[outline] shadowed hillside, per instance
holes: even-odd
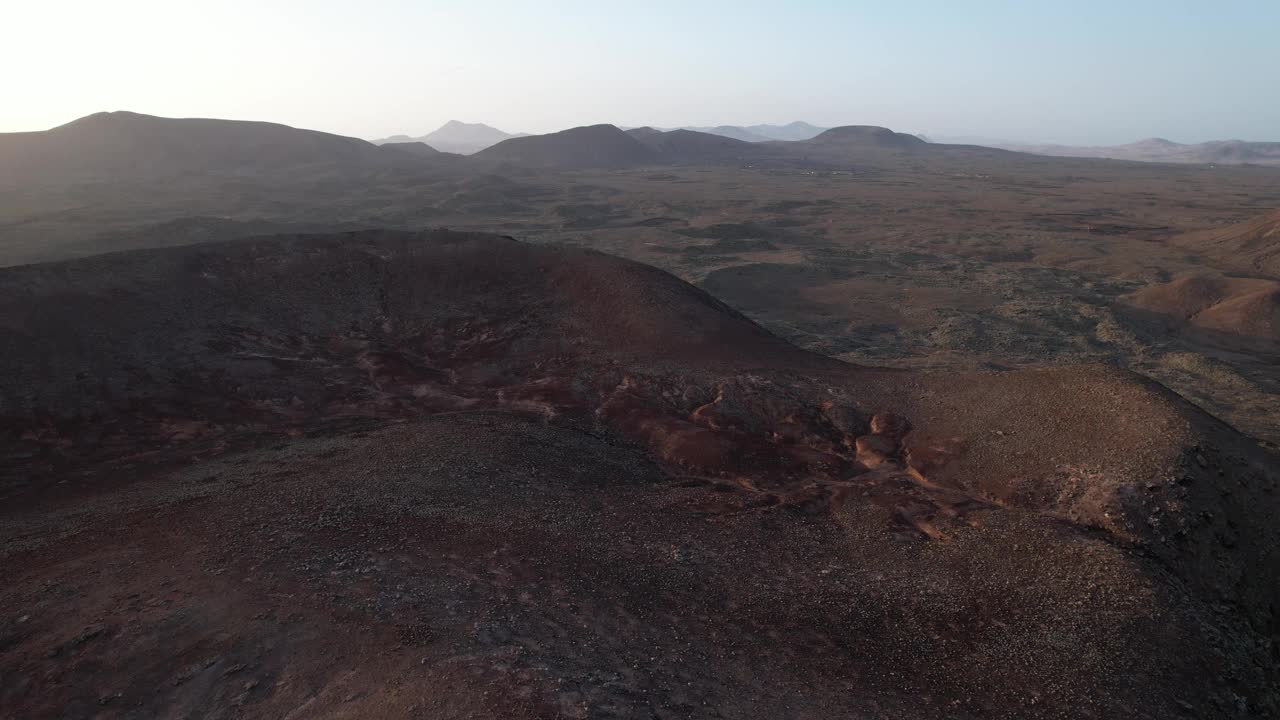
[[[1265,351],[1280,352],[1280,282],[1262,279],[1234,278],[1217,275],[1202,274],[1182,278],[1168,283],[1147,287],[1126,298],[1127,306],[1149,313],[1179,329],[1183,328],[1198,332],[1207,341],[1230,348],[1257,348]]]

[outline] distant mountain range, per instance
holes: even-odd
[[[173,179],[247,181],[257,178],[294,178],[318,181],[394,173],[489,172],[498,166],[553,169],[620,168],[701,163],[808,165],[891,161],[894,156],[949,158],[988,156],[1013,150],[1048,155],[1173,162],[1280,164],[1280,143],[1248,143],[1233,141],[1187,145],[1157,139],[1111,148],[1075,148],[1067,146],[1007,146],[1003,148],[926,142],[922,137],[873,126],[843,126],[824,130],[800,121],[786,125],[722,126],[706,130],[637,128],[626,130],[607,124],[580,127],[544,135],[512,135],[486,125],[451,122],[420,139],[386,138],[378,145],[362,140],[271,123],[206,119],[171,119],[126,112],[98,113],[47,131],[0,134],[0,183],[21,185],[90,182],[166,182]],[[798,139],[766,139],[762,133]],[[462,157],[452,151],[470,152],[472,157]]]
[[[1181,144],[1157,137],[1119,146],[1079,146],[1025,143],[982,136],[917,135],[929,143],[979,146],[1049,156],[1114,159],[1149,162],[1280,165],[1280,142],[1250,142],[1238,140],[1215,141],[1197,144]],[[377,144],[420,142],[444,152],[472,154],[508,139],[529,136],[523,133],[511,134],[481,123],[450,121],[434,132],[418,137],[400,135],[373,141]],[[683,130],[724,137],[748,143],[812,140],[830,128],[819,127],[803,121],[796,121],[784,125],[762,124],[753,125],[685,126],[677,128],[655,128],[659,131]],[[624,132],[640,128],[623,127]]]
[[[0,134],[0,182],[26,185],[92,182],[138,183],[175,181],[246,181],[286,177],[310,181],[359,177],[390,172],[486,171],[497,166],[556,169],[618,168],[699,163],[844,163],[891,153],[955,153],[960,146],[931,145],[915,136],[871,126],[849,126],[825,130],[803,140],[740,140],[731,134],[761,137],[755,131],[800,137],[819,129],[804,123],[705,132],[685,129],[665,131],[645,127],[626,131],[609,124],[578,127],[551,134],[514,136],[486,125],[451,122],[421,139],[391,137],[377,143],[271,123],[227,120],[163,118],[127,112],[98,113],[47,131]],[[449,150],[474,151],[481,143],[495,142],[463,158]]]
[[[508,133],[483,123],[467,123],[451,120],[437,130],[422,136],[397,135],[372,141],[376,145],[413,143],[424,143],[438,151],[470,155],[509,139],[530,136],[526,133]],[[660,131],[684,130],[730,138],[744,142],[799,141],[811,139],[827,129],[800,120],[783,125],[762,124],[747,126],[724,125],[711,127],[691,126],[676,128],[656,128]],[[636,128],[622,127],[625,132]]]
[[[1099,158],[1150,162],[1213,164],[1237,164],[1280,165],[1280,142],[1252,142],[1237,140],[1214,141],[1196,144],[1183,144],[1160,138],[1151,138],[1128,144],[1115,146],[1075,146],[1052,144],[1026,144],[992,141],[971,143],[1015,151],[1049,156]]]
[[[724,134],[685,129],[663,130],[647,127],[624,130],[612,125],[603,124],[571,129],[555,133],[508,139],[473,155],[475,161],[520,167],[554,169],[616,168],[697,163],[844,163],[912,154],[940,157],[966,153],[992,154],[1006,152],[987,148],[930,144],[916,136],[873,126],[845,126],[826,130],[811,138],[795,141],[744,141]]]
[[[696,127],[692,126],[676,128],[659,128],[664,132],[679,130],[697,132],[725,137],[744,142],[765,142],[775,139],[752,132],[745,127],[725,125],[710,127]]]
[[[750,126],[745,129],[751,133],[765,137],[771,140],[796,141],[807,140],[817,136],[830,128],[818,127],[802,121],[794,121],[784,126],[764,124]]]
[[[662,131],[647,127],[631,129],[627,133],[648,147],[659,156],[667,158],[674,162],[687,161],[715,161],[751,155],[754,149],[747,142],[721,135],[682,129],[670,131]]]
[[[802,121],[796,121],[783,125],[762,124],[747,126],[723,125],[719,126],[685,126],[678,129],[723,136],[746,142],[763,142],[779,140],[786,141],[800,141],[814,138],[828,128],[818,127]]]
[[[375,145],[396,144],[415,142],[423,143],[439,151],[469,155],[508,139],[527,136],[525,133],[508,133],[483,123],[466,123],[455,120],[451,120],[435,131],[419,137],[412,137],[405,135],[398,135],[373,141]]]

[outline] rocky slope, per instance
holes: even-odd
[[[1280,279],[1280,211],[1273,211],[1238,223],[1181,234],[1171,239],[1172,244],[1203,255],[1214,264],[1226,270]]]
[[[1100,366],[1016,372],[916,373],[855,367],[797,350],[695,288],[653,268],[588,251],[531,246],[498,236],[441,232],[282,237],[111,255],[0,271],[0,474],[2,711],[15,716],[388,717],[1266,717],[1276,712],[1276,458],[1154,383]]]

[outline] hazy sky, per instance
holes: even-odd
[[[0,131],[45,129],[96,111],[124,109],[165,116],[261,119],[362,137],[426,133],[449,119],[482,121],[509,131],[545,132],[595,122],[660,126],[778,122],[802,119],[821,125],[878,124],[902,131],[1086,144],[1126,142],[1153,135],[1188,142],[1228,138],[1280,141],[1280,0],[934,0],[612,1],[208,0],[10,0],[2,13]]]

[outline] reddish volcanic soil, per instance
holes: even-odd
[[[1199,274],[1144,288],[1126,298],[1127,307],[1193,333],[1193,337],[1230,348],[1246,348],[1262,353],[1280,353],[1280,282],[1262,278],[1240,278],[1211,274]]]
[[[1243,222],[1222,227],[1183,234],[1172,239],[1173,244],[1204,255],[1215,263],[1239,272],[1275,277],[1280,276],[1280,211],[1273,211]]]
[[[647,266],[588,251],[529,246],[503,237],[441,232],[286,237],[129,253],[0,270],[0,509],[0,717],[410,718],[1265,717],[1280,713],[1276,457],[1156,384],[1107,367],[931,374],[856,367],[797,350],[694,287]]]

